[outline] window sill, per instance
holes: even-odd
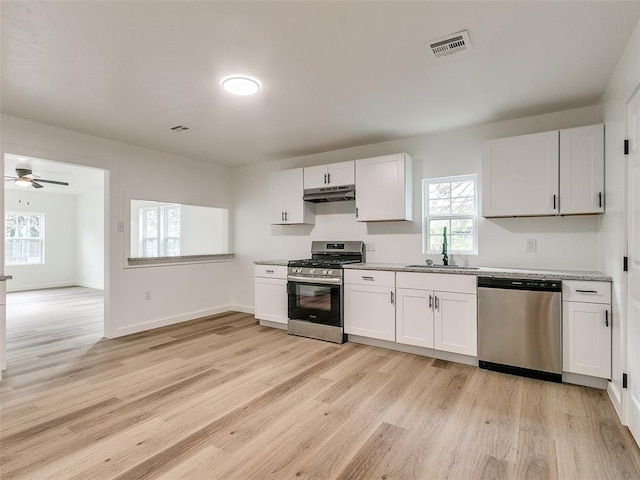
[[[202,263],[212,263],[231,260],[236,256],[232,253],[226,254],[196,255],[173,256],[167,257],[131,257],[127,258],[127,264],[128,268],[162,266]]]

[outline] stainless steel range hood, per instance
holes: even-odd
[[[355,200],[355,185],[342,185],[344,186],[327,187],[323,187],[311,189],[305,189],[304,192],[303,200],[315,203]]]

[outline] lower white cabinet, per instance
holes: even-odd
[[[439,274],[399,272],[396,279],[397,295],[396,341],[400,343],[424,347],[472,356],[477,355],[477,310],[476,277],[468,275]]]
[[[579,282],[563,281],[563,371],[607,379],[611,378],[611,327],[610,286],[609,282]]]
[[[390,341],[395,341],[395,272],[384,271],[354,270],[347,269],[345,273],[344,282],[344,332],[349,334]]]
[[[279,266],[274,266],[256,265],[255,270],[255,317],[260,320],[265,320],[286,325],[288,322],[288,305],[286,271],[287,267]]]

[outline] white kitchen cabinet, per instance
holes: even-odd
[[[308,167],[304,167],[304,189],[309,189],[327,187],[331,187],[347,185],[353,185],[355,182],[355,161],[347,161],[338,163]]]
[[[287,325],[288,321],[288,308],[287,285],[286,274],[287,276],[287,267],[283,266],[277,266],[255,265],[255,311],[254,315],[258,319]]]
[[[560,215],[600,213],[604,212],[604,124],[560,130],[560,199],[559,203]]]
[[[553,131],[492,140],[483,143],[482,162],[482,178],[483,182],[482,215],[488,217],[556,215],[558,213],[559,193],[559,172],[558,168],[559,150],[559,131]]]
[[[413,220],[412,175],[412,158],[405,153],[401,153],[371,158],[356,160],[355,165],[356,205],[356,220],[361,221],[384,221]]]
[[[477,355],[477,300],[476,277],[471,275],[436,274],[426,273],[398,272],[396,280],[397,296],[396,342],[425,347],[472,356]]]
[[[344,280],[344,332],[349,334],[395,342],[395,272],[384,271],[356,270],[346,269]]]
[[[419,289],[414,289],[396,288],[397,297],[396,308],[396,342],[404,344],[433,348],[434,344],[434,322],[432,305],[433,303],[433,292]]]
[[[607,379],[611,378],[611,325],[610,284],[606,282],[583,282],[563,281],[563,371]]]
[[[270,193],[270,224],[311,224],[315,223],[315,216],[314,211],[311,205],[303,200],[303,168],[273,172],[269,175]]]

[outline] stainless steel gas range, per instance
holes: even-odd
[[[288,266],[287,286],[288,300],[288,330],[289,334],[313,338],[342,344],[346,338],[344,334],[343,281],[343,265],[350,263],[358,263],[364,261],[364,243],[360,241],[329,242],[313,241],[311,251],[312,259],[289,261]]]

